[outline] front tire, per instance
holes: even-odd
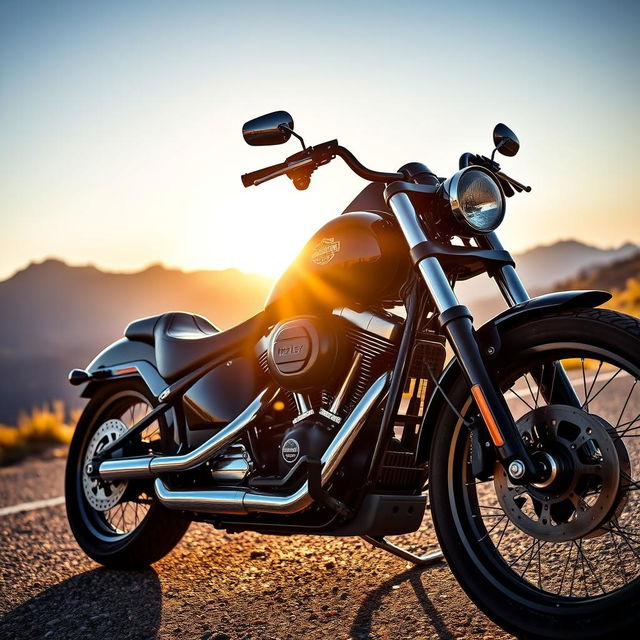
[[[640,622],[640,483],[640,320],[607,310],[587,309],[539,318],[505,332],[493,371],[496,381],[510,401],[512,413],[536,416],[553,409],[539,408],[545,403],[530,373],[545,364],[560,361],[566,366],[576,367],[570,371],[585,413],[601,422],[600,438],[626,445],[618,450],[621,491],[607,521],[587,535],[572,539],[570,527],[584,514],[571,511],[571,502],[558,503],[552,528],[543,488],[534,487],[506,505],[498,466],[494,477],[483,484],[471,475],[471,449],[468,429],[447,405],[438,419],[431,452],[430,496],[435,526],[441,547],[456,578],[472,600],[498,624],[520,638],[586,638],[631,637]],[[461,381],[448,397],[466,419],[477,412],[465,384]],[[594,495],[604,490],[596,481],[578,497],[571,493],[572,499],[584,502],[585,511],[596,501]],[[558,408],[559,415],[568,408]],[[564,435],[568,443],[573,436]]]
[[[170,552],[183,536],[190,523],[189,519],[164,507],[155,496],[151,480],[110,483],[90,479],[85,472],[86,461],[93,455],[144,416],[153,407],[154,399],[141,381],[129,379],[121,382],[107,383],[91,398],[80,418],[70,445],[65,474],[65,497],[68,520],[76,540],[85,553],[98,563],[112,568],[129,569],[145,567],[157,561]],[[135,445],[141,456],[150,451],[161,451],[167,447],[168,435],[165,421],[161,418],[143,431]]]

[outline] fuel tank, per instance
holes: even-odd
[[[299,314],[317,312],[335,308],[339,306],[366,307],[373,305],[393,306],[400,301],[400,289],[408,276],[410,265],[407,243],[393,218],[372,212],[356,212],[344,214],[328,222],[310,239],[296,259],[275,285],[266,302],[265,310],[278,319],[286,318]]]

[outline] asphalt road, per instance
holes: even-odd
[[[194,638],[204,640],[342,639],[511,638],[479,612],[459,587],[445,563],[419,569],[356,538],[272,537],[249,533],[229,535],[202,524],[192,524],[184,538],[172,553],[146,571],[117,571],[102,569],[81,552],[71,535],[62,504],[7,515],[7,506],[60,497],[63,492],[64,459],[30,459],[16,466],[0,469],[0,616],[0,640],[19,638],[86,638],[118,640],[128,638]],[[592,411],[615,424],[628,422],[633,428],[626,443],[633,466],[640,465],[640,448],[635,424],[640,418],[640,386],[624,375],[614,378],[609,372],[596,388],[612,380],[590,405]],[[436,540],[428,518],[420,533],[408,536],[420,552],[436,549]],[[629,511],[638,513],[638,493],[630,496]],[[519,398],[512,398],[512,410],[528,410]],[[591,387],[588,377],[584,381],[585,393]]]
[[[248,533],[229,535],[202,524],[193,524],[174,552],[148,570],[127,572],[102,569],[79,550],[67,525],[64,506],[58,505],[0,517],[0,638],[49,638],[56,640],[71,638],[190,638],[214,640],[255,640],[335,638],[421,639],[426,638],[510,638],[475,608],[459,587],[445,563],[420,570],[357,539],[335,539],[298,536],[289,539]],[[32,460],[0,470],[0,507],[62,495],[64,460]],[[421,537],[426,548],[435,549],[435,537],[425,520],[425,530]]]

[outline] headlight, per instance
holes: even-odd
[[[463,233],[482,234],[489,233],[497,228],[503,220],[505,212],[505,198],[497,179],[489,171],[477,166],[470,166],[458,172],[444,183],[444,191],[449,200],[450,206],[458,226],[462,228]]]

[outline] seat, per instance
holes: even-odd
[[[125,328],[124,334],[128,339],[143,342],[152,345],[154,344],[154,330],[158,320],[162,317],[163,314],[140,318],[132,322]]]
[[[221,331],[201,315],[182,312],[171,312],[138,319],[130,323],[126,328],[124,334],[128,339],[139,341],[154,345],[155,341],[155,328],[159,321],[167,316],[167,331],[174,337],[181,337],[187,339],[197,339],[207,335],[212,335]]]
[[[230,329],[221,331],[201,316],[180,312],[170,312],[157,317],[153,332],[157,367],[160,374],[166,381],[171,382],[213,359],[222,361],[236,356],[248,349],[251,350],[264,329],[264,313],[261,313]]]

